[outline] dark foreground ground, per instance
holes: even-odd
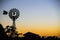
[[[24,37],[17,37],[20,35],[15,34],[18,35],[14,37],[10,37],[6,34],[5,30],[1,24],[0,25],[0,40],[60,40],[60,38],[59,38],[55,36],[50,36],[46,37],[42,36],[42,37],[37,34],[31,33],[32,32],[28,32],[24,34],[23,33]]]

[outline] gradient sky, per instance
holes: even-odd
[[[3,2],[0,4],[1,5],[0,8],[0,25],[1,23],[4,27],[4,29],[7,25],[11,26],[12,25],[12,21],[9,17],[8,15],[3,15],[3,10],[5,10],[9,12],[9,11],[11,8],[15,8],[19,9],[20,13],[20,15],[18,19],[17,18],[16,23],[17,31],[20,33],[32,32],[43,36],[54,36],[52,35],[56,36],[60,36],[60,24],[59,26],[60,23],[59,18],[60,20],[59,15],[60,17],[59,12],[59,4],[57,0],[53,1],[55,0],[7,0]]]

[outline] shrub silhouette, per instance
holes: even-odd
[[[9,39],[6,37],[8,37],[5,32],[3,27],[0,23],[0,39],[3,40],[1,39],[5,40],[3,39]]]

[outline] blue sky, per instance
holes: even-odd
[[[56,4],[59,4],[55,1],[51,0],[8,0],[10,1],[6,0],[3,4],[2,6],[2,10],[4,10],[8,11],[12,8],[16,8],[20,10],[21,15],[20,16],[24,15],[23,16],[23,18],[28,19],[37,20],[35,19],[42,20],[48,20],[57,21],[58,15],[58,5]]]

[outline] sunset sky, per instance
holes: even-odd
[[[9,17],[8,15],[3,15],[3,10],[7,10],[5,11],[9,12],[9,10],[13,8],[17,8],[20,12],[20,16],[19,17],[16,21],[16,26],[17,30],[19,33],[23,33],[23,34],[27,32],[32,32],[38,34],[42,36],[54,36],[52,35],[56,36],[60,36],[60,22],[59,18],[60,20],[59,16],[60,18],[59,9],[59,1],[55,0],[56,1],[52,0],[7,0],[3,1],[0,5],[0,25],[1,23],[4,27],[4,29],[7,25],[11,26],[12,25],[12,21]]]

